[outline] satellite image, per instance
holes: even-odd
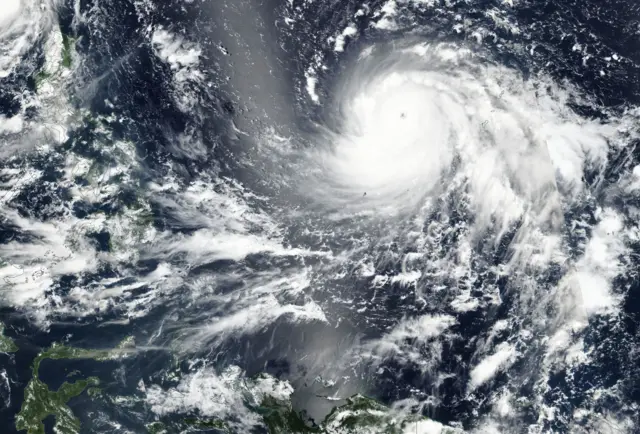
[[[640,433],[640,2],[631,0],[0,0],[0,434],[180,434],[447,434]]]

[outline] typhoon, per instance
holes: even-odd
[[[640,10],[631,2],[377,0],[373,1],[5,0],[0,11],[0,423],[9,433],[320,433],[324,434],[581,433],[636,433],[640,424],[640,284],[640,157],[636,148],[640,141]]]

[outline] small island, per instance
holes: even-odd
[[[5,327],[4,323],[0,322],[0,353],[12,353],[18,351],[18,346],[14,343],[12,339],[4,335]]]

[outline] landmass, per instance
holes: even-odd
[[[388,407],[371,398],[358,394],[347,399],[345,404],[335,408],[318,424],[312,423],[304,414],[293,409],[291,401],[265,394],[259,404],[247,404],[248,408],[260,416],[270,434],[410,434],[432,432],[433,427],[443,434],[453,434],[461,431],[443,425],[417,414],[407,414]],[[16,418],[16,429],[31,434],[44,434],[44,420],[51,415],[55,418],[54,430],[59,433],[76,434],[81,433],[81,424],[68,405],[69,400],[86,392],[89,397],[96,397],[102,393],[97,376],[71,382],[65,382],[54,392],[39,377],[39,368],[43,360],[78,359],[91,359],[99,361],[112,360],[122,357],[135,350],[135,340],[127,338],[113,349],[86,349],[56,344],[38,354],[32,364],[32,378],[25,389],[22,407]],[[216,418],[191,415],[179,420],[164,420],[152,422],[146,425],[148,434],[168,434],[176,432],[195,432],[203,430],[229,434],[235,434],[226,421]],[[1,333],[3,346],[13,351],[18,350],[13,342]],[[78,374],[75,370],[67,379]],[[5,328],[0,324],[0,333]]]
[[[371,398],[358,394],[347,399],[345,404],[337,407],[318,425],[310,421],[301,413],[293,409],[289,401],[282,401],[273,397],[265,397],[258,407],[249,406],[249,408],[262,417],[269,434],[422,434],[430,432],[438,432],[442,434],[458,434],[462,432],[454,428],[448,427],[417,414],[408,414],[397,411],[382,404]],[[229,427],[226,422],[215,418],[205,418],[193,416],[179,421],[154,422],[146,425],[149,434],[165,434],[181,432],[193,432],[205,429],[227,434],[237,434],[234,430]]]
[[[16,417],[16,430],[21,431],[26,430],[28,434],[44,434],[44,420],[53,414],[55,420],[54,430],[59,433],[74,434],[81,432],[80,422],[67,404],[70,399],[83,393],[87,389],[91,397],[100,393],[98,377],[91,377],[73,382],[64,382],[57,391],[52,391],[44,382],[39,379],[39,370],[41,362],[46,359],[92,359],[100,361],[116,359],[125,355],[130,352],[135,344],[132,338],[126,338],[115,349],[84,349],[55,344],[48,349],[39,353],[32,363],[32,378],[25,389],[23,403],[20,411]]]
[[[418,414],[403,414],[384,405],[371,398],[358,394],[347,399],[344,405],[334,408],[318,426],[308,424],[299,413],[292,409],[290,403],[283,403],[269,397],[262,402],[262,408],[267,411],[263,416],[270,434],[312,433],[327,434],[405,434],[417,432],[426,432],[421,429],[425,424],[441,425]],[[442,433],[456,433],[447,427],[443,427]]]
[[[67,68],[70,68],[72,64],[72,54],[73,46],[75,43],[75,39],[65,33],[61,28],[63,48],[62,53],[62,65]]]
[[[18,347],[13,341],[12,339],[4,335],[5,325],[0,321],[0,353],[12,353],[18,351]]]

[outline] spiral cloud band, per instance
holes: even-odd
[[[545,213],[543,219],[553,218],[558,208],[558,188],[569,194],[580,190],[583,167],[606,157],[607,141],[604,136],[612,133],[611,128],[582,119],[566,107],[565,95],[542,80],[525,81],[519,71],[493,64],[476,53],[447,44],[396,43],[391,47],[372,47],[362,53],[335,91],[339,120],[318,136],[319,150],[312,154],[316,176],[306,187],[316,198],[333,209],[389,215],[405,212],[423,204],[426,197],[433,197],[453,186],[461,188],[469,196],[480,218],[488,218],[497,209],[505,220],[519,219],[526,209]]]

